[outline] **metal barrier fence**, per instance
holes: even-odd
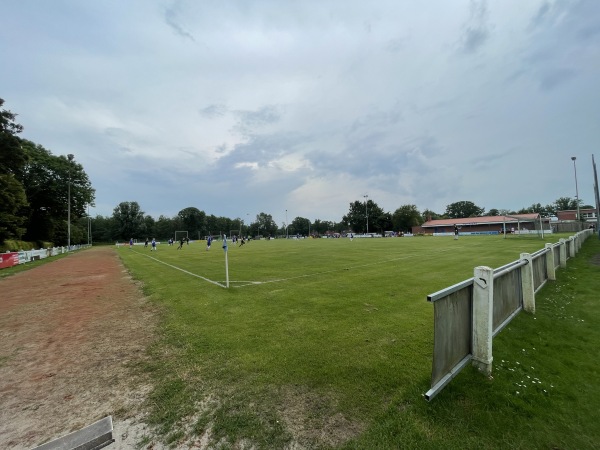
[[[478,267],[474,268],[474,277],[429,295],[427,300],[434,304],[434,344],[431,388],[425,395],[426,400],[430,401],[470,362],[483,372],[489,374],[492,368],[492,339],[523,309],[530,312],[535,312],[535,295],[548,280],[554,280],[556,268],[566,267],[567,258],[574,257],[584,240],[593,235],[593,230],[584,230],[567,239],[561,239],[557,244],[546,244],[545,248],[532,254],[522,253],[520,259],[498,268]]]

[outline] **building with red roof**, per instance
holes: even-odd
[[[551,233],[550,218],[543,218],[537,213],[531,213],[529,214],[490,216],[450,219],[442,219],[430,220],[419,226],[412,227],[413,234],[446,235],[454,234],[454,228],[456,225],[459,229],[459,234],[482,234],[525,233],[538,233],[542,229],[546,232]]]

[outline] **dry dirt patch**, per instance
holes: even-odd
[[[139,415],[140,406],[149,388],[142,380],[134,376],[129,364],[144,358],[146,346],[152,341],[157,319],[156,313],[132,281],[112,248],[95,247],[0,280],[0,449],[27,449],[81,428],[107,415],[113,415],[117,442],[109,448],[132,448],[143,429],[128,419]]]

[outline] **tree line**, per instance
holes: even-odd
[[[75,244],[90,242],[110,242],[149,238],[166,239],[174,236],[175,231],[187,231],[191,239],[202,239],[209,234],[216,235],[220,233],[258,236],[323,235],[333,233],[373,233],[382,234],[386,231],[409,231],[414,227],[433,219],[538,213],[545,217],[555,215],[557,211],[577,209],[578,201],[581,208],[592,207],[572,198],[562,197],[549,205],[534,204],[516,211],[493,209],[486,211],[468,200],[451,203],[442,214],[427,209],[421,211],[413,204],[402,205],[393,212],[386,212],[372,199],[350,202],[348,211],[339,222],[297,217],[290,222],[277,225],[270,214],[262,212],[251,218],[230,218],[211,215],[192,206],[183,209],[174,217],[160,216],[156,219],[144,213],[137,201],[123,202],[114,208],[112,216],[106,217],[99,215],[94,218],[88,217],[87,210],[94,205],[95,192],[82,166],[74,160],[73,155],[55,155],[41,145],[19,137],[24,128],[15,121],[17,115],[3,108],[4,100],[0,98],[0,244],[9,238],[42,244],[66,245],[70,227],[70,243]]]

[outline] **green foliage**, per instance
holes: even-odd
[[[26,217],[20,211],[27,206],[27,200],[25,192],[21,183],[11,173],[3,174],[0,173],[0,242],[12,237],[21,238],[25,231],[24,225]]]
[[[134,202],[121,202],[113,211],[112,221],[113,229],[113,238],[120,240],[128,240],[133,237],[133,238],[142,239],[146,237],[147,231],[145,227],[144,217],[144,213],[137,202],[133,201]]]
[[[386,215],[383,209],[376,204],[373,200],[368,199],[364,202],[356,201],[350,204],[349,213],[343,216],[342,221],[344,223],[348,226],[349,230],[356,232],[381,232],[385,226],[389,224],[391,227],[391,217]]]
[[[467,201],[460,201],[447,205],[445,214],[449,218],[462,218],[475,217],[482,216],[485,210],[483,208],[476,206],[473,202]]]
[[[199,416],[192,429],[201,434],[210,426],[215,438],[233,447],[245,439],[258,448],[284,448],[293,437],[305,448],[498,448],[501,442],[512,448],[569,448],[588,448],[600,438],[600,428],[593,411],[600,404],[597,368],[593,355],[600,337],[596,296],[600,286],[599,267],[588,264],[590,256],[600,252],[600,244],[591,238],[585,243],[582,256],[570,261],[568,270],[558,270],[559,282],[549,283],[538,296],[538,312],[535,317],[522,313],[494,340],[494,379],[488,379],[467,368],[430,404],[421,397],[429,386],[433,332],[433,311],[426,295],[472,276],[475,265],[497,267],[543,247],[544,241],[530,236],[516,236],[506,240],[493,236],[474,236],[455,241],[443,238],[354,239],[251,242],[243,247],[231,247],[228,256],[232,287],[226,290],[195,277],[191,273],[224,283],[224,258],[222,250],[208,252],[194,243],[178,253],[174,247],[162,246],[151,256],[182,271],[159,264],[140,248],[118,250],[120,256],[136,278],[143,282],[146,294],[166,311],[161,331],[146,368],[157,384],[151,399],[153,421],[165,437],[182,442],[181,424],[193,416]],[[547,397],[537,385],[528,384],[533,396],[517,397],[515,385],[528,375],[556,387]],[[508,370],[523,362],[523,349],[536,359],[520,372]],[[545,298],[555,290],[561,297],[551,301]],[[568,272],[571,284],[561,288]],[[323,435],[336,437],[326,444]]]
[[[182,210],[178,213],[178,217],[181,219],[182,225],[182,229],[188,231],[191,236],[195,236],[202,235],[207,235],[207,223],[206,214],[198,209],[193,207],[189,207]]]
[[[393,225],[394,230],[399,231],[411,231],[413,226],[417,226],[423,224],[423,219],[416,206],[417,205],[403,205],[395,211],[392,217]]]

